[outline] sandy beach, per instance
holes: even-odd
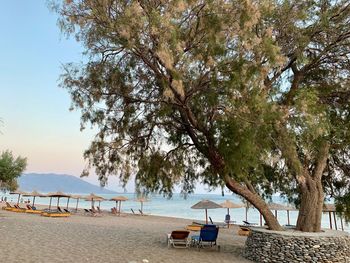
[[[229,229],[220,228],[218,240],[221,250],[203,249],[199,252],[196,248],[182,249],[167,248],[166,234],[174,230],[180,230],[192,222],[191,220],[154,216],[139,216],[128,214],[118,217],[105,212],[99,217],[86,216],[80,213],[67,218],[49,218],[38,215],[11,212],[0,210],[1,262],[11,263],[54,262],[72,262],[76,263],[85,262],[124,262],[128,263],[145,262],[153,263],[160,262],[177,263],[184,262],[219,263],[230,262],[252,262],[245,259],[241,256],[246,237],[237,236],[237,226]]]

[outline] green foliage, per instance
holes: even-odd
[[[333,166],[326,169],[323,182],[328,195],[341,196],[341,191],[331,191],[339,180],[348,180],[348,174],[336,172],[349,163],[349,158],[343,158],[340,166],[339,155],[349,152],[349,92],[350,8],[346,1],[238,1],[214,0],[208,1],[184,0],[162,1],[85,1],[73,0],[56,7],[63,32],[73,35],[84,44],[89,61],[84,64],[68,64],[62,77],[62,85],[72,95],[73,107],[82,111],[82,128],[90,124],[98,127],[98,133],[85,155],[98,175],[102,184],[107,182],[108,175],[118,175],[125,184],[135,173],[137,187],[140,192],[158,192],[170,196],[176,184],[181,185],[184,194],[192,192],[197,179],[213,188],[226,185],[225,175],[267,197],[277,192],[298,203],[299,195],[298,178],[302,170],[314,173],[320,150],[325,141],[332,143],[329,159]]]
[[[3,190],[13,190],[17,189],[17,179],[25,169],[27,164],[27,162],[26,158],[19,157],[15,158],[10,151],[4,151],[0,156],[0,188]]]

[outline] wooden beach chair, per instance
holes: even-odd
[[[167,240],[168,248],[172,247],[171,246],[175,248],[188,248],[190,244],[189,233],[190,233],[189,231],[181,230],[177,230],[173,231],[171,232],[173,233],[167,234]]]

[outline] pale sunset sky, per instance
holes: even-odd
[[[73,39],[67,39],[60,31],[57,25],[57,15],[49,10],[46,1],[10,0],[2,0],[0,14],[0,33],[1,37],[0,46],[0,117],[2,121],[0,125],[0,151],[11,150],[15,156],[21,155],[28,158],[28,164],[26,172],[47,173],[58,173],[79,176],[85,165],[82,155],[94,134],[92,130],[80,131],[80,113],[76,111],[70,113],[69,109],[71,101],[67,91],[58,87],[62,64],[69,62],[80,62],[83,58],[82,53],[83,47]],[[118,191],[122,191],[116,178],[111,178],[107,188]],[[98,184],[97,176],[91,175],[86,181]],[[133,185],[132,181],[126,190],[133,192]],[[197,192],[206,192],[203,186],[199,186]]]

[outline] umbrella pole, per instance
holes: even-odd
[[[19,205],[20,196],[21,196],[19,193],[18,198],[17,205]]]
[[[230,221],[231,220],[227,221],[227,227],[229,228]],[[229,212],[229,208],[227,208],[227,210],[228,216],[230,213]]]
[[[57,207],[58,209],[60,197],[58,197],[57,203]]]
[[[143,202],[141,202],[141,212],[143,212]]]
[[[78,210],[78,208],[79,198],[77,198],[76,209],[76,213]]]
[[[51,210],[52,197],[50,197],[49,210],[50,212]]]
[[[288,225],[290,225],[290,217],[289,210],[287,210],[287,215]]]
[[[208,220],[207,209],[205,209],[206,219],[206,224],[208,224]]]
[[[67,204],[66,210],[67,209],[68,211],[68,208],[70,197],[68,197]]]
[[[330,229],[332,229],[332,222],[331,213],[329,210],[329,217],[330,225]]]
[[[337,223],[336,218],[336,214],[334,211],[333,214],[335,228],[337,231]]]
[[[33,206],[35,205],[35,199],[36,197],[34,195],[32,207]]]
[[[340,216],[341,226],[342,231],[344,231],[343,223],[342,216]]]

